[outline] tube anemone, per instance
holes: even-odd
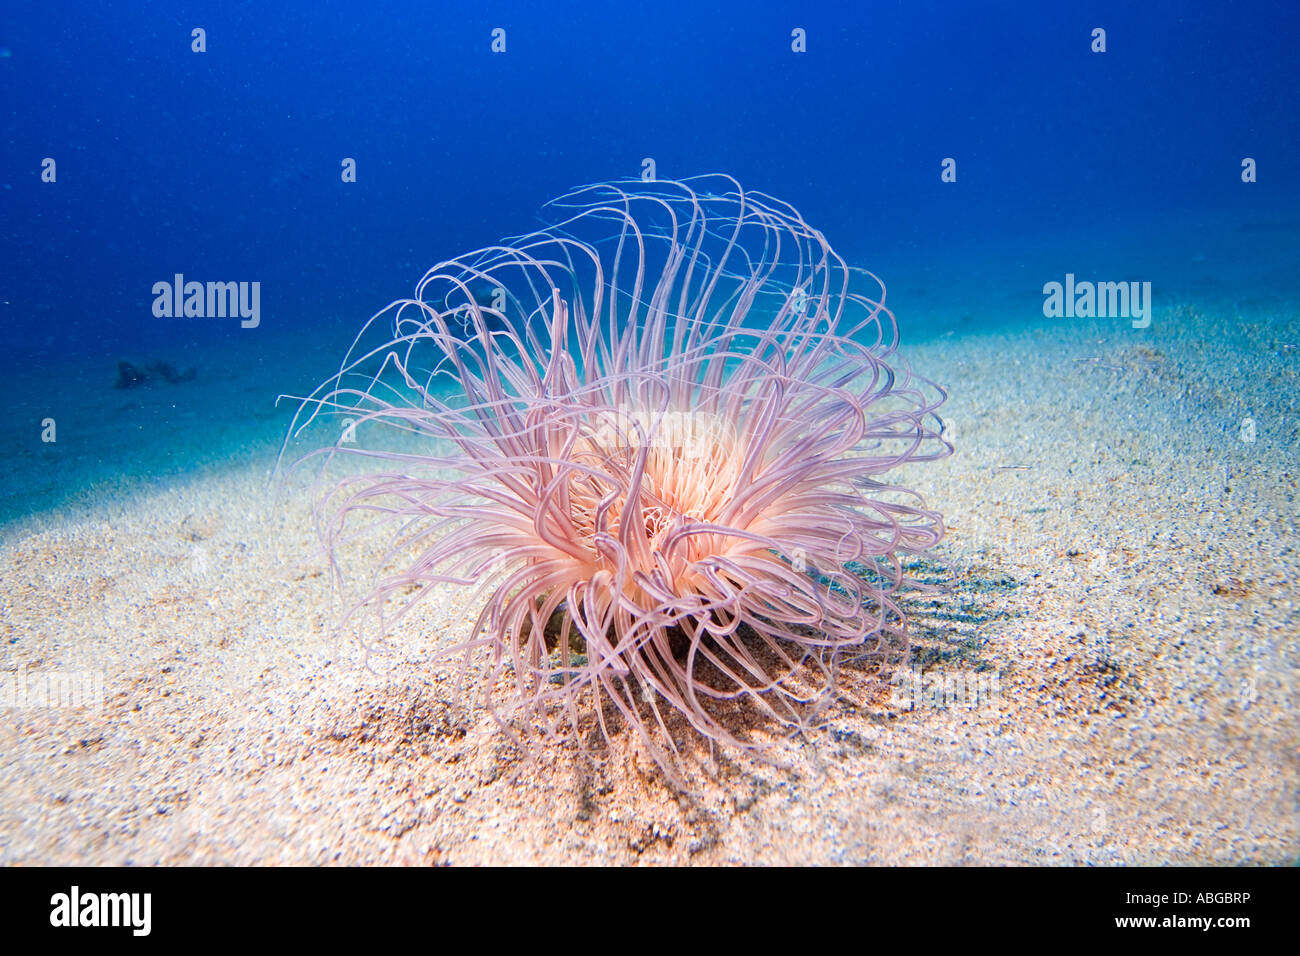
[[[293,434],[325,412],[346,415],[350,426],[342,439],[316,452],[332,465],[349,456],[369,459],[364,468],[329,480],[324,536],[335,554],[355,519],[382,523],[394,558],[346,618],[376,609],[383,629],[431,592],[446,583],[480,588],[480,611],[459,651],[479,665],[475,678],[492,713],[556,730],[595,718],[607,736],[616,710],[659,757],[678,747],[669,723],[683,719],[708,739],[741,745],[728,702],[755,705],[775,723],[797,728],[834,692],[842,664],[854,659],[879,676],[906,650],[906,621],[898,596],[910,583],[904,562],[937,545],[943,521],[914,494],[887,481],[892,469],[949,454],[933,413],[945,396],[939,387],[909,375],[896,356],[897,327],[875,275],[847,265],[793,207],[718,175],[677,182],[599,184],[579,188],[545,206],[550,225],[538,231],[437,265],[423,277],[413,298],[394,303],[367,322],[337,374],[303,403]],[[383,442],[381,425],[398,429],[400,442]]]

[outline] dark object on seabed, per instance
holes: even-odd
[[[169,363],[155,359],[142,368],[124,360],[118,361],[118,377],[114,387],[121,389],[132,388],[161,380],[173,384],[191,381],[196,377],[196,368],[191,367],[182,373]]]

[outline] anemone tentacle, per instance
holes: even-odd
[[[412,298],[395,302],[365,325],[337,374],[302,404],[296,433],[324,413],[348,414],[354,435],[392,425],[417,446],[339,441],[317,454],[386,461],[388,470],[339,478],[331,485],[327,542],[337,548],[354,518],[388,522],[405,570],[377,582],[348,618],[416,584],[418,602],[436,582],[481,586],[486,600],[461,651],[482,656],[486,702],[498,713],[537,718],[558,711],[573,721],[580,697],[612,703],[647,739],[664,737],[665,716],[674,711],[710,739],[742,744],[717,714],[716,701],[748,699],[777,721],[797,726],[799,708],[833,691],[836,669],[845,658],[890,660],[907,634],[898,594],[910,584],[902,564],[936,546],[944,532],[941,516],[884,477],[903,463],[935,460],[951,452],[934,412],[945,398],[942,389],[911,374],[897,356],[898,330],[879,279],[847,264],[793,207],[718,175],[675,182],[592,184],[548,203],[551,225],[430,269]]]

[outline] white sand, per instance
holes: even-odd
[[[907,351],[917,369],[947,385],[959,455],[905,475],[952,524],[939,556],[952,568],[952,594],[914,602],[916,659],[925,679],[999,675],[1000,695],[975,707],[870,697],[837,705],[824,729],[771,762],[731,753],[698,756],[691,797],[675,792],[636,748],[619,747],[595,765],[556,745],[524,762],[487,716],[458,706],[452,668],[429,663],[439,644],[464,635],[464,596],[451,592],[393,635],[400,652],[372,671],[330,637],[338,612],[297,483],[278,504],[264,492],[264,469],[233,470],[52,518],[0,546],[0,670],[100,670],[106,689],[104,709],[7,709],[0,731],[0,863],[1146,863],[1288,863],[1299,853],[1297,732],[1296,359],[1266,320],[1248,325],[1230,348],[1214,336],[1219,320],[1178,309],[1141,334],[1116,321],[940,342]],[[1258,422],[1256,443],[1242,442],[1238,424],[1248,414]]]

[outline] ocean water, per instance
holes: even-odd
[[[32,709],[0,726],[0,862],[303,862],[622,861],[715,862],[1274,863],[1296,859],[1296,448],[1300,440],[1300,63],[1295,2],[720,2],[435,2],[137,3],[73,1],[16,6],[0,23],[0,376],[8,409],[0,418],[0,675],[67,666],[96,670],[111,689],[108,714]],[[578,842],[550,843],[574,827],[567,770],[521,786],[493,763],[475,797],[456,774],[497,759],[495,737],[443,735],[397,770],[392,792],[439,794],[407,830],[374,764],[412,755],[409,727],[446,718],[431,699],[433,646],[474,615],[464,594],[432,600],[397,639],[392,682],[368,685],[332,637],[340,604],[304,504],[277,468],[299,401],[335,374],[360,328],[441,262],[541,227],[546,202],[586,183],[683,179],[717,172],[792,205],[849,263],[880,277],[909,363],[950,395],[941,412],[954,457],[906,466],[897,478],[943,514],[947,535],[926,571],[949,590],[910,606],[915,676],[998,675],[1006,694],[977,713],[924,707],[836,715],[836,774],[797,773],[744,803],[724,793],[696,831],[663,794],[624,780],[639,815],[595,817]],[[243,315],[168,315],[177,280],[234,284]],[[1085,314],[1089,289],[1132,294],[1122,314]],[[478,841],[477,818],[515,841]],[[290,461],[323,433],[287,443]],[[321,752],[334,773],[302,771]],[[740,831],[773,841],[755,851]]]
[[[0,42],[6,120],[0,170],[0,317],[6,332],[0,362],[12,404],[2,425],[7,475],[0,520],[8,523],[139,483],[171,482],[274,447],[288,420],[278,394],[302,394],[330,374],[359,324],[391,300],[405,296],[433,263],[535,227],[542,203],[577,184],[654,174],[670,178],[720,171],[795,205],[847,260],[881,275],[906,342],[1073,321],[1043,316],[1045,282],[1149,281],[1156,314],[1183,304],[1267,316],[1284,344],[1297,340],[1295,278],[1300,272],[1300,189],[1293,3],[1027,4],[696,4],[668,2],[643,11],[574,1],[542,5],[449,3],[165,5],[93,3],[30,7],[8,18]],[[180,274],[191,280],[260,283],[259,319],[156,317],[152,287]],[[116,390],[118,361],[196,369],[193,381]],[[344,160],[355,160],[355,182],[343,181]],[[57,440],[41,440],[52,418]]]

